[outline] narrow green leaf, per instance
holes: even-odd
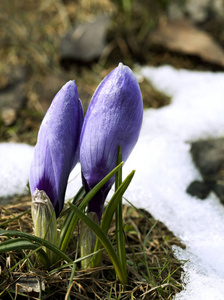
[[[80,202],[79,209],[83,210],[96,193],[103,187],[110,178],[114,176],[119,169],[120,168],[122,167],[123,163],[122,161],[117,167],[116,167],[107,175],[93,188],[89,192],[85,197],[81,203]]]
[[[90,219],[78,208],[74,205],[70,203],[69,205],[73,210],[82,220],[82,221],[86,223],[98,237],[106,250],[114,266],[116,274],[117,274],[119,281],[123,284],[127,283],[127,278],[124,277],[123,271],[115,251],[112,245],[108,239],[106,235],[97,224]]]
[[[0,243],[0,253],[4,253],[6,252],[18,250],[25,249],[35,249],[40,246],[36,244],[35,244],[28,240],[23,238],[18,238],[14,239],[11,239],[4,241]]]
[[[101,223],[101,229],[106,233],[107,233],[111,224],[112,219],[115,211],[119,202],[120,202],[123,195],[127,189],[130,184],[135,173],[134,169],[125,179],[123,182],[114,194],[106,207]]]
[[[102,219],[100,228],[101,228],[106,235],[110,227],[113,216],[119,202],[121,202],[122,197],[124,193],[128,187],[134,175],[135,171],[132,171],[126,178],[114,194],[111,199],[107,206]],[[101,259],[102,253],[98,253],[93,259],[92,262],[92,266],[95,267],[99,265]],[[101,243],[99,239],[97,239],[95,246],[94,251],[96,251],[101,248]]]
[[[149,269],[148,262],[147,260],[145,251],[146,247],[146,243],[148,240],[148,238],[154,228],[157,224],[157,221],[150,229],[149,231],[145,237],[143,247],[143,252],[145,264],[148,278],[150,279],[148,280],[152,283],[153,282],[151,274]]]
[[[58,241],[58,248],[62,248],[61,249],[64,253],[70,240],[75,227],[77,222],[75,222],[74,212],[73,212],[69,207],[70,211],[65,218],[62,226]],[[73,203],[75,203],[84,197],[85,193],[85,189],[82,186],[74,198],[72,202]],[[62,245],[63,243],[63,247]]]
[[[68,202],[70,202],[77,205],[78,207],[77,203],[80,203],[82,199],[83,199],[86,194],[84,187],[82,186],[77,193],[73,198],[74,199],[70,199],[72,200]],[[67,215],[65,220],[64,223],[65,223],[66,219],[67,221],[69,217],[68,217],[70,213],[74,213],[73,212],[69,206],[67,209],[63,210],[60,214],[59,218],[63,217],[63,216]],[[64,227],[64,224],[63,225]]]
[[[122,168],[120,168],[116,174],[115,177],[115,192],[118,189],[122,182]],[[118,148],[117,161],[117,165],[119,165],[122,161],[122,154],[120,144]]]
[[[50,263],[48,258],[45,252],[41,249],[40,245],[33,243],[30,241],[26,239],[22,238],[18,238],[14,239],[11,239],[4,241],[0,243],[0,253],[5,253],[11,251],[21,250],[25,250],[30,249],[35,250],[39,248],[39,254],[45,266],[50,266]]]
[[[75,273],[76,268],[76,264],[74,261],[73,266],[70,277],[69,283],[67,288],[67,292],[65,298],[66,299],[71,300],[70,294],[71,288],[71,287],[73,284],[73,280]]]
[[[123,230],[123,214],[122,197],[120,197],[120,200],[117,205],[115,216],[116,232],[116,236],[117,252],[120,262],[123,267],[123,270],[126,277],[127,277],[127,266],[126,257],[125,242],[125,238]],[[120,168],[116,174],[115,179],[115,192],[118,190],[122,183],[122,168]],[[119,164],[122,159],[122,155],[121,148],[119,145],[117,159],[117,164]]]
[[[49,274],[53,274],[58,272],[63,269],[69,267],[73,267],[73,265],[78,263],[82,261],[82,260],[90,257],[96,254],[97,252],[102,251],[102,250],[103,249],[99,250],[96,252],[94,252],[84,257],[83,257],[76,259],[71,263],[64,264],[56,268],[49,272]]]
[[[74,213],[71,217],[71,220],[67,227],[63,228],[63,232],[60,234],[59,239],[58,246],[61,250],[61,251],[65,252],[67,248],[69,242],[72,236],[74,230],[79,218],[80,217],[75,214]],[[104,185],[118,170],[122,166],[123,162],[122,162],[115,168],[98,183],[84,198],[78,207],[79,207],[80,210],[83,210],[87,205],[92,198]]]
[[[70,258],[57,247],[49,242],[41,238],[35,236],[31,234],[18,231],[10,230],[1,230],[0,228],[0,236],[20,237],[23,238],[24,238],[37,243],[42,246],[44,246],[51,250],[57,254],[59,258],[64,260],[67,262],[73,262]],[[4,252],[3,250],[2,252]]]

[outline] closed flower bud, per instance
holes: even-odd
[[[81,102],[79,98],[76,86],[75,81],[70,81],[65,84],[55,97],[43,120],[38,134],[37,143],[35,147],[33,160],[31,165],[29,182],[32,195],[36,189],[44,191],[49,198],[55,210],[56,216],[58,216],[63,207],[66,188],[69,174],[79,160],[79,144],[80,134],[83,122],[83,110]]]
[[[79,242],[80,246],[80,254],[81,258],[82,258],[94,252],[94,248],[96,240],[96,237],[92,230],[83,222],[81,222],[80,227],[80,238]],[[91,256],[87,258],[86,258],[81,261],[81,267],[84,269],[91,267],[91,261],[92,257]],[[88,212],[88,217],[98,225],[98,218],[96,214],[97,213],[91,212],[89,214]]]
[[[143,103],[140,88],[138,83],[130,68],[120,63],[118,67],[113,70],[100,84],[94,94],[91,101],[86,114],[81,134],[80,145],[80,158],[83,183],[86,190],[89,191],[113,169],[116,165],[117,154],[119,144],[121,147],[123,160],[126,161],[138,139],[142,122],[143,114]],[[89,210],[97,213],[99,220],[102,214],[104,201],[114,181],[114,176],[91,200],[89,204]]]
[[[32,195],[32,200],[31,209],[32,217],[34,225],[34,232],[35,236],[37,236],[50,242],[55,245],[57,244],[57,228],[56,217],[54,209],[52,204],[50,200],[44,191],[39,191],[37,188]],[[45,252],[46,252],[48,257],[51,264],[54,263],[55,255],[53,252],[45,247],[43,247]]]

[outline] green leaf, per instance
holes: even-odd
[[[71,289],[72,284],[73,286],[73,279],[75,275],[76,265],[76,264],[74,261],[70,277],[69,283],[67,289],[67,291],[65,299],[71,300],[69,299],[71,299],[70,295]]]
[[[72,214],[70,218],[70,223],[66,223],[66,226],[62,228],[62,231],[59,237],[58,247],[64,252],[66,251],[68,244],[72,236],[74,230],[79,218],[76,214]],[[78,207],[81,211],[82,210],[86,207],[89,202],[93,197],[104,185],[118,170],[122,166],[123,162],[122,162],[107,175],[92,189],[89,192],[84,198]]]
[[[44,250],[41,249],[40,245],[33,243],[30,241],[26,239],[22,238],[17,238],[15,239],[11,239],[4,241],[0,243],[0,253],[5,253],[10,251],[23,250],[30,249],[35,250],[39,248],[38,255],[40,255],[41,258],[45,266],[50,266],[50,263],[48,258]]]
[[[57,247],[49,242],[41,238],[28,233],[24,233],[19,231],[7,230],[1,230],[0,228],[0,236],[1,236],[20,237],[28,240],[36,242],[38,245],[39,246],[44,246],[52,251],[56,254],[57,254],[59,258],[64,260],[67,262],[73,262],[70,258]],[[0,248],[0,253],[6,252],[4,250],[4,249]],[[3,242],[0,244],[1,245]]]
[[[102,219],[100,228],[101,228],[106,235],[110,227],[113,216],[119,202],[121,202],[122,197],[124,193],[127,189],[134,175],[135,171],[132,171],[126,178],[114,194],[111,199],[107,206]],[[93,258],[92,262],[92,266],[96,267],[99,264],[101,259],[102,253],[99,253]],[[94,251],[96,251],[101,248],[101,243],[99,239],[97,239],[95,246]]]
[[[19,238],[15,239],[11,239],[1,242],[0,247],[0,253],[12,251],[16,250],[27,249],[35,249],[40,246],[36,244],[35,244],[28,240],[23,238]]]
[[[84,222],[88,225],[97,236],[100,240],[102,244],[106,250],[114,266],[116,274],[117,274],[119,280],[122,284],[126,284],[127,282],[127,278],[124,276],[122,267],[121,266],[115,251],[112,245],[106,235],[102,230],[95,222],[90,219],[78,208],[74,205],[70,203],[69,205],[73,210],[82,220]]]
[[[118,189],[122,182],[122,168],[120,168],[116,174],[115,177],[115,192]],[[122,154],[120,144],[118,148],[117,161],[117,165],[119,165],[122,161]]]
[[[97,253],[97,252],[102,251],[102,250],[103,249],[99,250],[96,252],[94,252],[84,257],[79,257],[81,258],[76,259],[71,263],[64,264],[50,271],[49,270],[49,274],[53,274],[58,272],[63,269],[69,267],[73,267],[75,263],[76,264],[80,262],[84,259],[91,257]]]
[[[117,249],[117,253],[125,274],[126,277],[127,275],[127,266],[126,257],[125,242],[125,238],[123,230],[123,214],[122,197],[121,197],[116,209],[115,219],[116,229],[116,239]],[[122,168],[118,170],[118,171],[115,178],[115,191],[117,191],[122,184]],[[119,145],[117,159],[117,164],[119,164],[122,159],[122,155],[121,148]]]
[[[67,247],[68,244],[70,240],[75,227],[77,222],[73,211],[69,208],[70,211],[65,218],[63,223],[59,237],[58,244],[58,248],[59,248],[64,252],[66,251]],[[85,190],[82,186],[74,198],[72,202],[75,203],[84,197],[85,193]]]
[[[125,179],[117,190],[112,197],[107,206],[104,213],[101,223],[101,229],[106,233],[108,232],[113,216],[118,204],[121,200],[123,195],[127,189],[132,180],[133,177],[135,173],[134,169]]]

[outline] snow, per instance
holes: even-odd
[[[25,144],[7,143],[0,143],[0,197],[4,197],[11,196],[15,194],[22,194],[29,191],[26,186],[28,182],[29,170],[31,162],[33,151],[33,147]],[[0,202],[1,205],[1,199]]]
[[[136,173],[128,191],[124,196],[136,206],[146,209],[157,219],[163,222],[186,246],[185,250],[175,246],[174,251],[177,258],[185,261],[182,277],[184,284],[184,290],[175,296],[175,300],[218,300],[224,299],[224,257],[223,253],[224,245],[224,207],[212,192],[204,202],[188,195],[185,191],[190,182],[202,178],[192,162],[190,151],[190,142],[206,138],[222,137],[224,133],[224,73],[198,72],[183,70],[177,70],[169,66],[165,66],[157,68],[148,67],[138,68],[138,75],[139,81],[144,77],[148,80],[159,90],[171,96],[172,100],[171,104],[162,108],[145,110],[143,125],[139,141],[124,168],[124,172],[127,176],[134,168]],[[4,179],[0,183],[0,195],[5,196],[15,193],[23,193],[25,189],[29,171],[29,167],[33,152],[33,148],[27,145],[19,144],[5,144],[0,144],[0,177]],[[80,166],[78,165],[70,176],[66,198],[71,198],[81,185],[80,174]]]

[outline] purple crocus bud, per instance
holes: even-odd
[[[130,68],[120,63],[109,75],[105,77],[96,90],[92,98],[85,117],[81,134],[80,145],[80,158],[82,173],[83,184],[87,192],[90,190],[111,171],[116,167],[117,154],[119,145],[121,146],[123,161],[126,161],[138,139],[142,122],[143,114],[143,103],[140,88],[138,83]],[[114,176],[91,200],[89,204],[89,210],[97,213],[99,220],[102,214],[104,201],[114,181]]]
[[[32,195],[37,188],[39,191],[43,190],[49,198],[52,203],[55,210],[56,216],[58,216],[63,207],[66,188],[69,174],[79,160],[79,145],[80,135],[84,117],[82,105],[79,98],[75,81],[68,81],[56,95],[41,124],[38,135],[37,142],[35,147],[33,160],[31,165],[29,181]]]

